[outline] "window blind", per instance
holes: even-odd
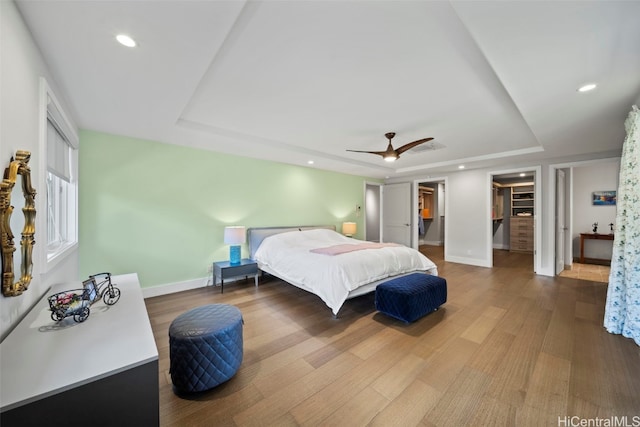
[[[67,140],[59,130],[54,121],[49,117],[47,121],[47,163],[48,171],[69,183],[71,181],[70,164],[70,150],[71,148]]]

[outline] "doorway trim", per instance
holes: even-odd
[[[549,215],[555,215],[556,209],[556,171],[560,169],[571,169],[569,184],[569,194],[564,196],[568,201],[569,212],[567,216],[568,218],[568,224],[565,224],[568,234],[565,238],[565,253],[571,254],[569,260],[565,259],[565,264],[569,261],[570,265],[573,261],[573,220],[572,222],[574,208],[573,203],[574,194],[573,193],[573,181],[574,177],[573,170],[576,167],[580,167],[607,162],[619,161],[621,157],[609,157],[605,158],[581,161],[577,161],[553,164],[549,165],[549,187],[553,192],[553,197],[549,198],[547,213]],[[556,224],[554,220],[553,226],[548,227],[546,238],[555,242],[556,231]],[[551,259],[553,263],[553,272],[549,276],[555,276],[556,245],[554,244],[551,249]]]
[[[554,273],[558,275],[564,270],[567,263],[565,258],[567,253],[566,249],[567,241],[566,231],[571,228],[566,225],[567,210],[572,214],[572,209],[567,209],[567,192],[565,191],[567,187],[567,177],[570,181],[573,173],[568,173],[569,177],[566,176],[565,169],[555,169],[556,174],[554,219],[555,233]],[[559,228],[562,223],[563,229]],[[561,252],[562,257],[559,258]],[[562,198],[559,197],[562,193]]]
[[[412,247],[417,250],[419,249],[418,220],[418,188],[420,183],[427,182],[443,182],[445,190],[444,195],[444,210],[445,214],[444,235],[445,259],[446,262],[446,250],[448,243],[448,221],[446,221],[446,212],[449,212],[449,198],[447,197],[448,179],[446,176],[434,177],[429,176],[424,178],[414,179],[412,186],[412,199],[411,206],[412,212],[411,216],[412,226]]]
[[[487,244],[486,249],[487,253],[488,265],[493,268],[493,235],[492,212],[492,183],[494,175],[499,175],[513,173],[534,171],[534,251],[533,255],[534,259],[534,273],[538,274],[541,270],[542,225],[542,215],[541,211],[542,201],[542,165],[499,170],[491,170],[487,172],[486,185],[486,228]]]

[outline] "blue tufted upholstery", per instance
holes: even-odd
[[[230,305],[222,304],[211,304],[192,309],[178,316],[171,324],[169,330],[170,352],[170,371],[172,382],[177,390],[183,392],[196,392],[210,389],[230,379],[237,371],[242,361],[243,353],[242,315],[238,308]]]
[[[414,321],[435,310],[447,301],[447,291],[446,280],[437,276],[420,273],[414,273],[390,280],[377,286],[375,294],[375,304],[378,311],[408,323]]]

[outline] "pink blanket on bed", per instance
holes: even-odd
[[[368,249],[377,249],[387,247],[402,246],[394,243],[382,243],[366,242],[368,243],[352,244],[342,244],[321,248],[313,249],[309,252],[333,256],[345,253]]]

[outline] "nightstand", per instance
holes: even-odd
[[[213,262],[213,286],[217,285],[215,280],[219,277],[221,281],[221,294],[224,290],[224,280],[228,278],[243,276],[247,277],[253,274],[255,282],[255,286],[258,286],[258,278],[259,270],[256,262],[250,259],[242,259],[240,263],[241,264],[231,265],[229,261]]]

